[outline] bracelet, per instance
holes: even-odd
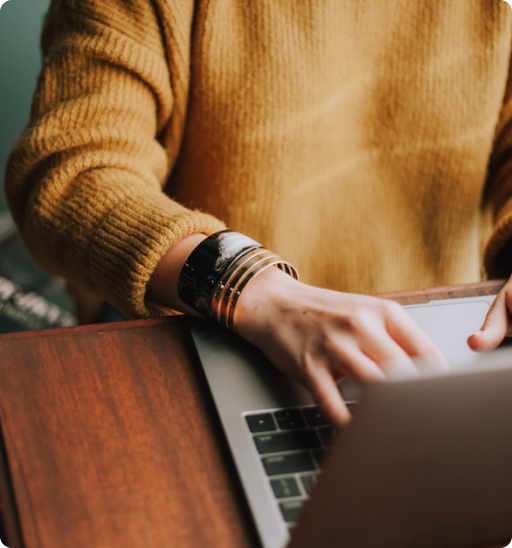
[[[201,242],[193,251],[186,261],[181,271],[178,283],[178,293],[183,302],[205,316],[210,317],[210,305],[212,296],[220,276],[231,262],[245,252],[261,247],[257,242],[238,233],[228,230],[223,230],[212,235]]]
[[[264,248],[260,248],[249,252],[233,262],[222,277],[213,296],[211,307],[214,321],[236,333],[234,322],[234,313],[237,301],[243,289],[247,283],[264,270],[272,266],[276,266],[298,280],[298,274],[295,268],[290,264],[286,262],[279,256]]]
[[[184,302],[200,313],[235,332],[234,319],[235,306],[242,291],[250,280],[267,268],[276,266],[298,280],[297,270],[290,264],[255,241],[239,233],[229,230],[224,230],[207,238],[196,247],[186,261],[180,274],[178,285],[178,294]]]

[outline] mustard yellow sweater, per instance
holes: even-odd
[[[512,155],[512,83],[507,88],[512,30],[510,8],[501,0],[256,0],[55,0],[50,8],[42,40],[44,65],[35,96],[30,124],[12,152],[6,177],[9,205],[31,252],[45,267],[135,316],[152,314],[144,302],[145,286],[156,264],[167,248],[189,233],[216,231],[226,225],[253,237],[297,266],[304,282],[346,291],[375,292],[480,280],[483,260],[489,276],[508,275],[512,266]]]

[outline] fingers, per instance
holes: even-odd
[[[389,341],[389,337],[377,336],[372,341],[373,357],[369,357],[357,345],[349,344],[341,338],[330,342],[326,355],[309,356],[304,383],[312,395],[322,415],[334,425],[340,427],[346,426],[351,418],[350,412],[342,398],[338,386],[339,379],[346,376],[359,385],[371,382],[383,381],[389,375],[416,375],[417,371],[413,363],[404,351],[397,345]]]
[[[440,353],[400,305],[379,298],[320,289],[290,280],[288,275],[277,271],[272,273],[274,283],[262,286],[256,301],[258,305],[251,308],[250,322],[238,321],[239,333],[262,350],[267,357],[282,371],[301,381],[312,394],[322,414],[336,425],[346,424],[350,416],[338,390],[337,383],[344,375],[358,384],[383,380],[389,376],[418,375],[418,370],[414,362],[416,358],[435,363],[434,367],[446,366],[444,359]]]
[[[304,383],[311,394],[321,414],[336,427],[344,427],[351,421],[351,415],[340,393],[337,380],[341,376],[339,372],[344,371],[349,378],[358,384],[382,381],[390,375],[417,375],[417,370],[407,355],[396,346],[391,345],[388,351],[377,346],[384,361],[389,358],[389,362],[380,366],[359,350],[350,351],[344,348],[342,360],[339,353],[335,356],[331,355],[331,359],[327,366],[322,363],[311,363]]]
[[[330,343],[316,359],[321,363],[325,363],[325,368],[332,372],[332,375],[336,378],[347,377],[358,384],[385,380],[385,373],[375,360],[369,356],[356,344],[352,341],[348,341],[343,337],[333,337]],[[313,366],[308,369],[313,370]]]
[[[411,316],[397,303],[390,301],[380,301],[378,313],[371,320],[363,317],[360,326],[356,326],[357,336],[361,350],[382,369],[386,376],[409,375],[415,375],[419,372],[415,361],[432,370],[445,371],[449,369],[448,365],[443,355],[440,351],[415,322]]]
[[[373,361],[385,377],[391,377],[417,375],[417,370],[411,358],[401,345],[391,338],[387,332],[377,332],[372,337],[365,345],[365,351],[369,359]]]
[[[305,375],[302,382],[311,394],[322,416],[336,427],[344,427],[351,421],[351,415],[342,397],[337,384],[345,375],[358,384],[385,380],[385,375],[378,365],[358,349],[349,345],[338,344],[331,341],[326,354],[309,355],[306,359]]]
[[[394,321],[387,321],[387,327],[389,334],[396,343],[410,359],[417,363],[421,363],[426,368],[430,370],[443,372],[449,370],[449,366],[443,354],[416,323],[410,315],[398,304],[393,313],[395,317]],[[416,363],[413,368],[417,371]]]
[[[332,424],[336,427],[342,427],[347,425],[351,419],[351,415],[340,394],[337,384],[329,372],[325,369],[318,369],[314,375],[308,379],[307,387],[316,403],[321,415]]]
[[[512,304],[512,297],[509,292],[508,284],[497,295],[488,313],[480,330],[468,338],[468,344],[473,351],[486,351],[491,350],[497,347],[509,333],[510,329],[510,312]]]
[[[379,316],[380,320],[363,315],[351,319],[350,328],[357,333],[357,337],[347,340],[346,336],[332,337],[321,353],[316,357],[317,361],[316,365],[309,368],[306,383],[315,400],[320,411],[329,421],[338,426],[345,426],[350,419],[350,414],[338,390],[336,379],[345,376],[360,385],[370,382],[381,381],[388,377],[407,376],[415,376],[419,374],[418,364],[414,361],[419,360],[422,366],[431,370],[445,371],[449,368],[444,356],[399,304],[385,302]]]

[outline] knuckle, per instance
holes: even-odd
[[[400,304],[395,301],[391,300],[384,300],[383,305],[384,303],[384,309],[387,313],[392,314],[402,314],[403,310],[403,308]]]
[[[369,331],[372,321],[372,314],[363,309],[359,309],[351,313],[347,320],[348,327],[352,332],[361,334]]]
[[[382,312],[384,318],[387,322],[392,321],[396,321],[404,317],[405,312],[402,306],[398,303],[394,301],[384,301],[383,305]]]
[[[326,333],[316,348],[312,351],[306,353],[303,358],[302,362],[302,370],[305,378],[310,379],[316,375],[319,369],[326,369],[335,375],[339,375],[348,359],[345,344],[333,333]]]
[[[337,370],[340,366],[345,364],[348,360],[347,350],[344,344],[338,340],[330,338],[326,347],[327,355],[328,359],[331,369]]]
[[[316,348],[307,350],[303,355],[301,360],[300,375],[299,381],[307,385],[315,378],[319,369],[323,366],[325,351],[317,347]]]

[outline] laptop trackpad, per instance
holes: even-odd
[[[480,355],[470,349],[467,343],[467,337],[479,330],[489,310],[492,297],[475,298],[459,299],[455,301],[436,301],[424,304],[405,306],[406,311],[412,316],[415,321],[438,347],[454,370],[466,369],[476,364]],[[361,393],[357,386],[348,380],[344,380],[340,385],[341,392],[345,400],[359,400]]]
[[[479,354],[471,350],[467,344],[467,337],[479,330],[491,305],[484,299],[481,300],[471,300],[467,302],[433,302],[426,305],[422,305],[405,307],[407,311],[441,351],[454,369],[462,369],[473,365]]]

